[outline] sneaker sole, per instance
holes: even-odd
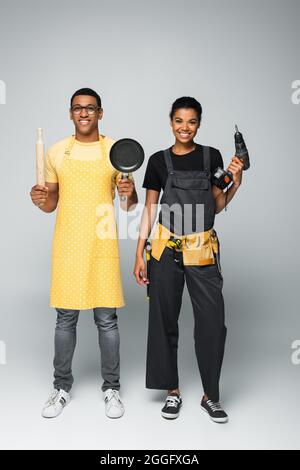
[[[65,405],[59,413],[52,416],[48,416],[42,413],[41,416],[46,419],[53,419],[61,415],[66,405]]]
[[[163,412],[161,412],[161,416],[166,419],[174,419],[178,418],[179,414],[180,414],[179,412],[175,414],[170,414]]]
[[[124,415],[125,411],[123,411],[123,413],[118,416],[110,416],[109,414],[105,413],[106,417],[110,418],[111,419],[118,419],[122,417]]]
[[[228,417],[220,418],[215,418],[211,417],[207,410],[201,406],[201,410],[207,414],[213,422],[220,423],[224,423],[228,422]]]
[[[59,414],[52,416],[47,416],[43,414],[40,415],[45,419],[50,419],[48,420],[54,419],[62,414],[62,412],[59,413]]]

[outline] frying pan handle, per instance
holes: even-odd
[[[122,173],[122,178],[120,179],[127,179],[129,177],[129,173]],[[122,201],[126,201],[127,197],[125,196],[121,196],[120,199]]]

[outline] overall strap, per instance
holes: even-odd
[[[202,146],[203,150],[203,164],[204,170],[206,170],[210,172],[210,147],[206,146]]]
[[[168,173],[168,174],[173,173],[174,169],[171,157],[170,151],[171,150],[168,149],[164,150],[164,157]]]

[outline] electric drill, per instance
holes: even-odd
[[[249,169],[250,165],[250,163],[248,151],[241,132],[239,132],[237,125],[235,125],[235,129],[236,131],[234,136],[235,142],[235,146],[236,150],[235,154],[244,164],[243,170],[245,170]]]
[[[247,170],[250,166],[249,154],[241,132],[240,133],[236,124],[235,129],[236,131],[234,135],[235,145],[235,150],[236,148],[235,154],[244,164],[243,170]],[[233,177],[231,172],[218,167],[213,176],[212,182],[221,189],[224,189],[230,185],[233,180]]]

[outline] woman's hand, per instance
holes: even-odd
[[[134,268],[134,272],[133,273],[135,277],[138,284],[140,285],[144,285],[149,284],[149,280],[147,278],[146,269],[146,265],[144,260],[142,256],[138,256],[137,254]]]
[[[233,156],[231,160],[231,162],[227,169],[227,170],[231,172],[233,176],[233,185],[236,189],[237,188],[241,185],[242,179],[242,173],[244,165],[242,161],[237,157]]]

